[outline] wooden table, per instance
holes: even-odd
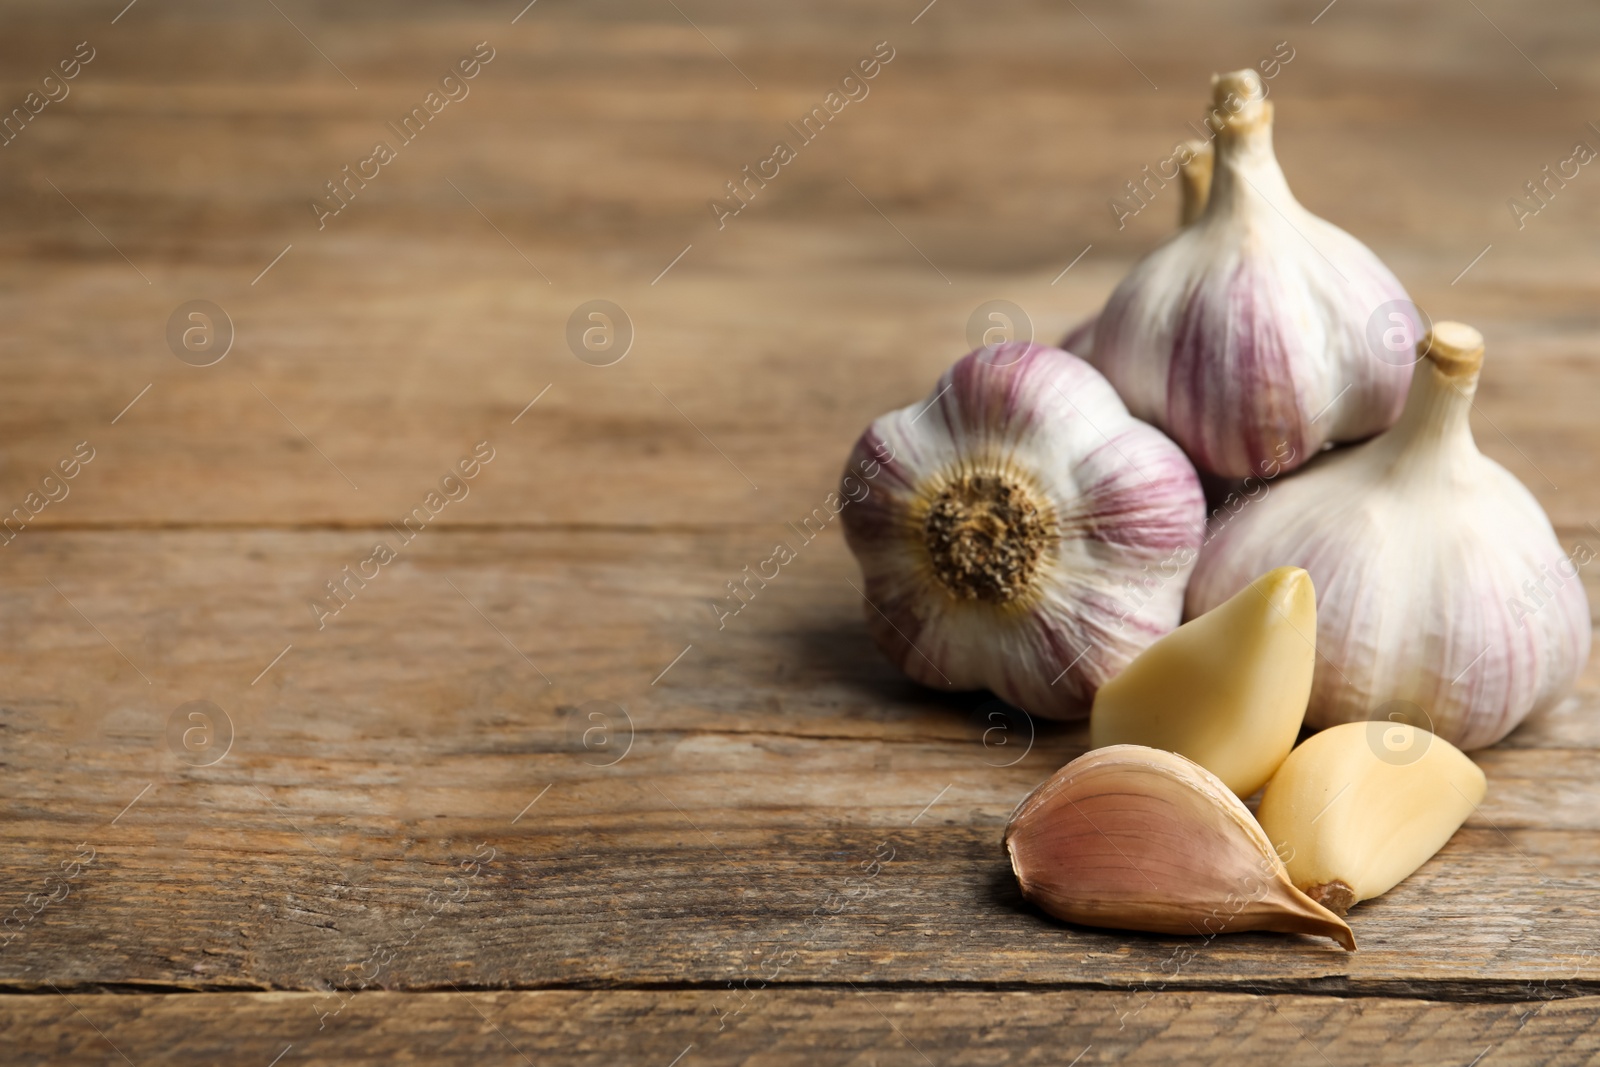
[[[354,12],[312,4],[95,1],[4,5],[4,107],[16,106],[85,40],[94,57],[0,151],[1,507],[39,510],[0,552],[0,885],[12,935],[0,955],[0,1059],[7,1063],[1001,1064],[1571,1064],[1600,1062],[1600,728],[1594,667],[1573,699],[1477,756],[1491,783],[1483,810],[1419,874],[1351,915],[1361,951],[1284,935],[1192,941],[1063,927],[1022,905],[999,849],[1015,801],[1087,744],[1079,726],[990,733],[985,697],[928,692],[901,680],[866,640],[853,562],[832,527],[721,628],[711,604],[831,489],[850,442],[872,416],[925,396],[985,300],[1014,301],[1048,340],[1096,308],[1127,267],[1172,228],[1174,186],[1118,229],[1108,204],[1200,116],[1211,74],[1293,52],[1273,80],[1281,160],[1304,203],[1370,243],[1433,314],[1478,324],[1491,345],[1475,426],[1480,445],[1538,493],[1567,543],[1600,545],[1596,444],[1600,176],[1585,167],[1519,228],[1505,201],[1595,132],[1597,9],[1583,4],[1205,4],[827,2],[796,7],[707,0],[384,5]],[[894,56],[810,144],[788,130],[882,42]],[[632,346],[575,358],[568,317],[592,299],[624,309]],[[781,139],[796,156],[722,228],[709,204]],[[480,41],[487,56],[409,143],[390,130]],[[475,448],[491,455],[420,530],[398,530]],[[355,171],[339,214],[309,204]],[[94,456],[68,481],[43,479],[76,451]]]

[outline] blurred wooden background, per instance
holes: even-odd
[[[8,1063],[519,1062],[577,1064],[1591,1063],[1600,1058],[1600,729],[1594,668],[1577,697],[1478,756],[1491,782],[1482,812],[1416,877],[1351,916],[1361,951],[1258,934],[1199,942],[1063,928],[1022,906],[999,852],[1000,829],[1017,799],[1087,743],[1083,729],[992,720],[983,695],[943,696],[903,683],[866,642],[852,561],[832,529],[720,631],[709,603],[832,489],[846,449],[870,417],[924,397],[986,300],[1012,300],[1048,341],[1097,307],[1124,271],[1173,227],[1176,186],[1119,229],[1107,204],[1202,113],[1210,74],[1293,53],[1274,78],[1280,160],[1302,201],[1372,245],[1431,313],[1479,325],[1491,346],[1475,425],[1480,445],[1536,491],[1567,542],[1600,546],[1597,443],[1600,175],[1585,166],[1519,229],[1506,201],[1583,141],[1600,148],[1596,8],[1579,3],[971,3],[966,0],[737,4],[722,0],[347,5],[100,1],[0,6],[0,107],[30,109],[64,84],[42,79],[86,43],[93,57],[0,151],[0,509],[38,512],[0,551],[0,1043]],[[708,206],[883,41],[894,59],[722,230]],[[494,58],[321,230],[309,205],[482,41]],[[581,362],[566,340],[573,310],[602,298],[625,310],[633,343],[610,367]],[[214,366],[168,346],[168,319],[195,299],[224,309],[234,343]],[[393,530],[483,440],[495,457],[411,544]],[[381,539],[399,553],[320,627],[312,605]],[[83,441],[94,456],[68,483],[43,481]]]

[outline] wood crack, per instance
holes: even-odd
[[[1341,975],[1322,978],[1166,981],[1154,987],[1139,983],[1075,981],[775,981],[762,986],[762,992],[868,992],[993,994],[1000,993],[1126,992],[1137,995],[1184,993],[1208,993],[1265,996],[1318,996],[1356,1000],[1408,999],[1449,1003],[1509,1004],[1560,1001],[1600,995],[1600,980],[1565,980],[1553,986],[1538,980],[1353,980]],[[240,982],[177,983],[156,981],[27,983],[16,979],[0,979],[0,996],[54,995],[57,990],[67,993],[140,995],[197,995],[231,993],[258,993],[326,995],[327,990],[309,986]],[[598,979],[591,981],[536,982],[487,984],[466,982],[426,983],[360,991],[366,994],[418,995],[439,993],[592,992],[656,993],[693,992],[723,993],[729,988],[729,980],[610,982]]]

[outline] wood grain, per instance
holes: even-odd
[[[399,519],[472,442],[514,435],[554,462],[521,465],[471,509],[440,522],[664,524],[786,521],[831,489],[850,441],[879,412],[924,398],[941,369],[966,350],[966,319],[986,299],[1014,300],[1050,339],[1096,308],[1131,263],[1171,231],[1171,191],[1118,230],[1106,202],[1186,131],[1219,64],[1251,64],[1287,39],[1297,55],[1272,84],[1280,99],[1279,147],[1300,198],[1373,245],[1433,314],[1473,319],[1492,344],[1475,425],[1484,448],[1541,492],[1560,523],[1599,521],[1585,394],[1568,384],[1594,378],[1593,264],[1567,235],[1600,220],[1600,195],[1577,182],[1519,232],[1504,201],[1585,130],[1582,63],[1568,66],[1555,93],[1481,19],[1407,5],[1408,37],[1437,28],[1456,50],[1373,69],[1371,42],[1347,49],[1340,36],[1396,37],[1385,16],[1339,13],[1360,28],[1291,23],[1253,3],[1214,5],[1125,26],[1157,93],[1072,11],[1018,4],[996,20],[950,5],[914,25],[892,4],[816,15],[828,28],[790,36],[789,17],[711,9],[762,87],[756,92],[668,7],[637,2],[590,14],[558,5],[510,19],[330,17],[318,42],[363,88],[355,92],[276,15],[243,6],[207,16],[204,48],[192,47],[194,5],[121,19],[69,98],[10,145],[0,190],[15,208],[0,217],[0,317],[30,326],[0,336],[9,461],[0,472],[0,501],[19,501],[77,440],[104,444],[104,463],[37,524],[380,523]],[[499,50],[472,89],[322,231],[306,204],[473,42],[487,39]],[[881,39],[899,48],[871,91],[722,231],[705,205]],[[172,358],[163,336],[169,314],[195,297],[217,301],[235,321],[237,348],[217,366],[198,370]],[[586,367],[567,351],[566,318],[593,297],[619,302],[636,325],[636,347],[615,367]],[[77,40],[65,15],[8,44],[24,71]],[[150,280],[149,285],[47,182],[54,182]],[[1564,3],[1561,17],[1592,27],[1593,12]],[[548,385],[551,392],[513,429],[509,420]],[[1548,31],[1551,49],[1568,49],[1582,34]],[[1495,249],[1455,286],[1450,282],[1489,243]],[[108,423],[148,384],[152,390],[114,427]],[[288,244],[295,248],[259,282],[251,281]],[[650,283],[689,244],[695,248],[658,284]]]
[[[321,1017],[314,995],[288,993],[93,997],[54,994],[0,999],[0,1030],[19,1067],[62,1062],[86,1064],[258,1062],[306,1060],[349,1064],[478,1063],[585,1065],[690,1063],[747,1067],[808,1067],[820,1063],[906,1067],[933,1064],[1185,1064],[1257,1067],[1388,1064],[1424,1067],[1482,1061],[1525,1067],[1576,1067],[1600,1060],[1600,997],[1539,997],[1503,1003],[1446,1004],[1433,1001],[1145,990],[1035,992],[887,990],[842,985],[836,988],[755,992],[737,1016],[711,990],[490,992],[455,990],[404,995],[375,993],[357,996],[339,1016]]]
[[[0,515],[24,502],[81,441],[95,458],[0,551],[0,916],[0,1043],[8,1063],[506,1062],[692,1064],[1107,1063],[1596,1063],[1600,996],[1600,667],[1591,665],[1573,697],[1481,754],[1489,797],[1441,854],[1390,894],[1355,909],[1356,954],[1302,938],[1244,935],[1203,942],[1064,927],[1020,902],[997,843],[1016,800],[1088,743],[1082,726],[993,719],[993,701],[908,684],[869,646],[851,558],[830,527],[744,609],[720,623],[712,604],[831,490],[850,441],[874,415],[924,398],[985,300],[1013,300],[1049,340],[1097,308],[1129,266],[1171,232],[1174,190],[1119,227],[1107,202],[1188,132],[1214,71],[1254,64],[1286,41],[1295,55],[1272,82],[1282,163],[1302,202],[1372,245],[1427,310],[1482,327],[1491,347],[1473,424],[1481,448],[1530,485],[1569,544],[1600,545],[1595,409],[1600,279],[1585,235],[1600,221],[1600,181],[1584,169],[1519,229],[1505,203],[1591,131],[1599,12],[1589,5],[1285,5],[853,3],[404,4],[0,3],[0,106],[11,108],[84,39],[96,58],[0,155]],[[457,100],[320,231],[307,203],[480,40],[496,54]],[[882,40],[896,50],[870,89],[721,230],[706,205]],[[603,368],[576,359],[565,335],[574,308],[600,297],[624,308],[635,334],[625,359]],[[235,345],[214,367],[180,362],[164,335],[175,308],[200,298],[225,308]],[[495,457],[414,541],[395,528],[480,441]],[[382,539],[399,551],[377,578],[326,593]],[[207,746],[184,748],[190,701],[216,704]]]
[[[429,531],[319,632],[302,603],[367,542],[358,532],[56,532],[0,560],[15,673],[4,724],[17,774],[10,784],[11,895],[31,893],[83,841],[100,859],[0,956],[0,977],[15,987],[310,988],[351,984],[373,952],[405,944],[371,979],[386,988],[433,988],[451,980],[498,986],[719,981],[785,951],[784,981],[990,981],[1124,985],[1182,960],[1176,985],[1271,979],[1284,989],[1499,996],[1532,980],[1600,980],[1600,895],[1593,882],[1600,804],[1586,732],[1562,737],[1562,722],[1593,723],[1593,689],[1520,743],[1479,754],[1492,786],[1483,806],[1441,856],[1352,919],[1362,949],[1352,956],[1310,940],[1252,935],[1217,939],[1188,961],[1185,940],[1060,928],[1022,906],[997,844],[1007,814],[1032,785],[1085,748],[1084,728],[1014,720],[990,740],[985,697],[920,690],[901,681],[865,639],[851,561],[833,532],[719,632],[701,594],[766,545],[755,535]],[[216,701],[233,725],[233,750],[213,767],[186,767],[165,736],[174,709],[196,698]],[[448,881],[484,844],[496,856],[469,885]],[[435,914],[429,892],[465,896]],[[255,684],[250,682],[286,644],[293,649]],[[866,877],[883,842],[894,860]],[[820,908],[832,916],[820,933],[806,919]]]

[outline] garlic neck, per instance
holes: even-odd
[[[1469,421],[1472,398],[1476,389],[1476,375],[1466,382],[1450,378],[1425,360],[1415,373],[1402,417],[1390,433],[1407,450],[1428,447],[1448,450],[1465,449],[1476,451]]]
[[[1470,425],[1470,413],[1479,378],[1483,354],[1483,339],[1476,330],[1458,323],[1441,321],[1417,346],[1423,357],[1418,361],[1402,416],[1392,429],[1381,438],[1396,457],[1478,456]]]
[[[1274,154],[1272,136],[1270,103],[1261,100],[1258,105],[1266,110],[1266,119],[1244,128],[1226,126],[1217,136],[1214,171],[1207,211],[1234,212],[1255,207],[1263,197],[1280,210],[1290,206],[1298,206]]]
[[[1180,226],[1188,226],[1203,214],[1209,201],[1215,154],[1209,141],[1191,140],[1183,145],[1188,158],[1180,165],[1182,197],[1180,211]]]
[[[1255,207],[1263,197],[1280,210],[1298,206],[1277,161],[1272,142],[1273,104],[1264,98],[1264,89],[1255,71],[1245,70],[1213,78],[1214,101],[1206,122],[1215,135],[1215,159],[1207,215]]]

